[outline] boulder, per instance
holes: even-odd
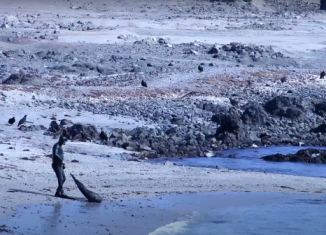
[[[247,106],[241,117],[243,123],[248,124],[259,125],[263,125],[267,122],[268,118],[268,115],[262,106],[257,103],[249,103],[245,106]]]
[[[72,138],[76,138],[74,137],[82,132],[85,132],[87,136],[93,139],[98,139],[99,137],[99,133],[96,128],[95,126],[91,125],[86,125],[78,123],[70,127],[70,134]]]
[[[315,149],[309,148],[311,149],[307,149],[301,150],[294,154],[282,155],[284,154],[275,154],[263,157],[261,158],[267,161],[282,162],[295,162],[314,163],[326,163],[326,150]]]
[[[167,129],[165,133],[168,135],[172,135],[177,133],[177,128],[173,127],[171,128],[168,129],[168,131]]]
[[[8,77],[10,78],[8,78],[4,81],[1,83],[8,85],[14,85],[19,84],[21,83],[23,78],[23,74],[12,74]]]
[[[216,138],[218,141],[222,141],[222,144],[224,144],[228,147],[236,147],[242,145],[251,145],[252,141],[249,136],[249,132],[245,126],[244,126],[240,115],[236,109],[232,107],[227,114],[225,114],[221,117],[220,122],[220,127],[217,129],[216,134]]]
[[[303,111],[301,109],[293,107],[289,107],[289,108],[281,110],[279,114],[281,116],[294,120],[304,120],[305,115]]]
[[[320,116],[325,118],[326,116],[326,102],[322,102],[314,104],[314,113],[315,113]]]
[[[234,133],[238,131],[242,128],[243,125],[239,114],[236,109],[232,108],[231,107],[228,113],[223,115],[220,119],[220,125],[219,132],[225,132]]]
[[[70,120],[68,119],[62,119],[60,122],[60,126],[64,126],[71,125],[74,123]]]
[[[209,51],[208,53],[211,54],[218,54],[219,52],[219,50],[217,46],[215,44]]]
[[[58,131],[59,131],[60,127],[59,129],[59,126],[56,121],[52,121],[50,124],[50,126],[48,130],[50,132],[54,133]]]
[[[170,120],[171,123],[174,124],[178,125],[182,125],[184,121],[182,117],[174,115],[172,115],[172,118]]]
[[[278,96],[265,103],[264,107],[267,112],[273,115],[275,115],[281,117],[285,117],[294,120],[302,120],[304,117],[304,113],[305,111],[303,106],[302,105],[302,100],[296,97]]]
[[[216,105],[212,103],[203,103],[202,108],[203,110],[212,112],[216,112],[217,109],[217,105]]]
[[[317,133],[326,133],[326,124],[322,124],[317,127],[310,130],[310,132]]]

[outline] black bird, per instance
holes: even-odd
[[[322,71],[320,75],[320,79],[323,79],[324,78],[326,74],[325,71]]]
[[[100,139],[103,141],[108,141],[108,137],[106,133],[102,130],[100,134]]]
[[[15,122],[15,117],[13,117],[9,119],[8,122],[10,125],[14,124]]]
[[[199,71],[202,72],[203,72],[204,69],[202,65],[199,65],[198,68]]]
[[[56,121],[52,121],[50,124],[50,126],[49,131],[53,132],[53,133],[58,131],[60,129],[58,123]]]
[[[18,126],[18,127],[26,122],[27,115],[26,115],[19,121]]]
[[[281,80],[282,84],[283,83],[287,82],[287,78],[286,77],[282,77]]]
[[[141,84],[143,87],[147,87],[147,83],[143,80],[142,79]]]

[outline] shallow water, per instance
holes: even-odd
[[[290,147],[269,147],[263,148],[241,149],[236,149],[224,151],[221,151],[223,157],[207,158],[195,158],[173,159],[168,160],[180,165],[194,166],[209,167],[215,167],[217,166],[235,170],[263,171],[273,173],[278,173],[285,174],[306,176],[317,177],[326,177],[326,164],[310,164],[302,163],[280,162],[270,162],[260,159],[261,157],[277,153],[288,154],[296,153],[299,150],[308,148],[310,147]],[[161,162],[166,160],[158,159],[160,160],[155,160],[155,162]],[[234,155],[236,158],[228,158],[229,155]],[[326,149],[326,147],[312,147],[315,148]]]
[[[324,220],[326,213],[326,197],[322,195],[304,195],[261,193],[239,193],[231,192],[206,193],[185,195],[170,195],[149,200],[143,199],[118,202],[105,202],[99,205],[94,205],[87,203],[74,202],[62,205],[41,205],[21,207],[12,215],[0,219],[1,224],[5,224],[14,230],[15,234],[47,234],[51,235],[80,234],[90,234],[157,235],[214,235],[218,234],[229,235],[274,234],[287,235],[298,234],[303,235],[307,234],[322,235],[326,234],[326,227]]]

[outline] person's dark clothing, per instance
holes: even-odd
[[[53,164],[58,165],[62,165],[62,164],[64,160],[64,154],[62,146],[59,145],[59,143],[56,143],[53,147],[53,156],[52,161],[53,159]]]
[[[59,143],[56,143],[53,147],[53,154],[52,161],[53,159],[52,167],[55,173],[58,180],[58,186],[56,194],[56,196],[60,196],[64,194],[63,187],[63,185],[66,179],[64,172],[64,154],[62,146],[59,145]]]
[[[58,182],[58,187],[56,193],[56,195],[63,195],[64,193],[63,189],[63,185],[66,180],[66,178],[64,172],[63,165],[58,165],[52,164],[52,167],[56,175]]]

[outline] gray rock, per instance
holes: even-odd
[[[252,102],[254,103],[249,103],[247,104],[244,112],[241,117],[243,123],[248,124],[259,125],[263,125],[266,123],[268,119],[268,115],[262,106],[257,103]]]
[[[42,125],[33,125],[29,126],[21,125],[19,128],[19,130],[24,131],[42,131],[47,130],[45,129],[47,128]]]

